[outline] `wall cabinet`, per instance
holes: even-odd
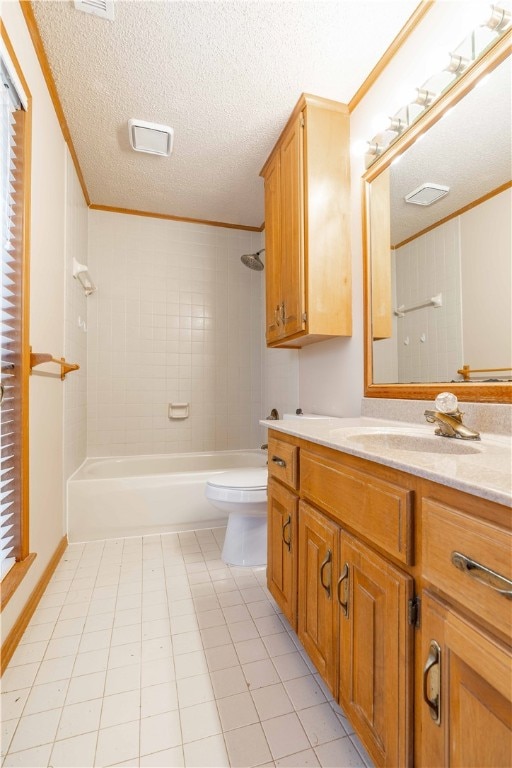
[[[462,766],[470,768],[509,766],[512,753],[512,659],[510,638],[512,629],[512,529],[509,509],[405,473],[271,430],[269,437],[269,535],[268,586],[323,678],[344,711],[377,766]]]
[[[299,101],[275,147],[261,172],[265,182],[265,211],[266,337],[267,345],[297,347],[337,336],[351,336],[351,263],[349,239],[349,113],[346,105],[304,94]]]

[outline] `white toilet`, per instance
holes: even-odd
[[[206,484],[206,497],[214,507],[230,514],[221,558],[224,562],[231,565],[246,566],[266,566],[267,553],[267,467],[259,468],[242,468],[216,474],[209,478]]]

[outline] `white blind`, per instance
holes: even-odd
[[[0,351],[2,398],[0,420],[0,570],[2,579],[15,562],[20,512],[19,475],[20,459],[20,379],[19,374],[21,327],[21,249],[22,213],[20,206],[19,171],[23,160],[21,150],[17,116],[22,108],[16,89],[2,59],[1,70],[0,160],[1,164],[1,225],[2,250],[1,261],[1,300]]]

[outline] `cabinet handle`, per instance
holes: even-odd
[[[349,611],[348,606],[348,601],[349,577],[349,567],[348,563],[345,563],[343,571],[337,583],[337,596],[338,602],[342,610],[345,617],[348,618]],[[344,601],[341,600],[341,586],[343,582],[346,582],[345,590],[346,600]]]
[[[280,309],[278,304],[274,310],[274,314],[275,324],[278,328],[280,325],[280,320],[279,313]]]
[[[423,673],[423,697],[426,704],[428,705],[431,717],[438,726],[440,724],[441,714],[441,702],[440,698],[441,682],[441,648],[436,640],[431,640],[429,648],[429,652]]]
[[[328,564],[332,562],[332,554],[331,550],[328,550],[326,557],[322,563],[320,567],[320,582],[322,586],[326,592],[329,599],[331,595],[331,578],[328,584],[325,583],[323,579],[323,574],[324,570]]]
[[[454,551],[451,556],[452,564],[457,568],[470,576],[480,583],[488,586],[508,599],[512,599],[512,581],[500,574],[475,561],[461,553]]]
[[[289,515],[282,528],[282,539],[284,543],[287,547],[289,552],[291,548],[291,531],[290,534],[290,538],[287,540],[285,536],[285,531],[288,526],[291,526],[291,515]]]
[[[271,460],[272,462],[281,467],[284,468],[286,467],[286,461],[279,457],[274,455]]]

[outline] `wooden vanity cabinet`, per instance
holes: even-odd
[[[512,618],[512,538],[509,510],[484,501],[444,493],[425,496],[422,500],[423,535],[422,540],[422,569],[424,576],[422,603],[421,649],[417,687],[420,694],[417,762],[432,768],[455,766],[496,768],[510,766],[512,759],[512,663],[511,640]],[[462,509],[462,498],[467,502]]]
[[[261,172],[265,183],[265,224],[266,340],[268,346],[298,347],[337,336],[351,336],[351,265],[349,241],[349,114],[347,105],[304,94],[296,106],[283,132]]]
[[[510,766],[512,751],[512,526],[509,508],[402,472],[271,430],[269,437],[269,530],[269,588],[287,616],[295,616],[299,638],[377,766],[432,768],[492,768]],[[293,534],[290,550],[282,541],[282,526],[290,517]],[[460,554],[471,561],[468,567],[461,567]],[[289,563],[289,575],[284,579],[282,563]],[[293,589],[299,594],[294,609]]]
[[[412,660],[414,629],[408,620],[408,606],[413,594],[413,579],[355,537],[343,532],[341,536],[340,557],[340,572],[337,590],[339,617],[339,678],[338,701],[355,728],[376,765],[391,767],[409,765],[412,757]]]
[[[340,529],[338,525],[310,505],[302,501],[299,506],[299,535],[298,620],[298,636],[308,654],[333,694],[337,695],[336,635],[337,623],[337,610],[335,593],[338,568],[338,552]]]

